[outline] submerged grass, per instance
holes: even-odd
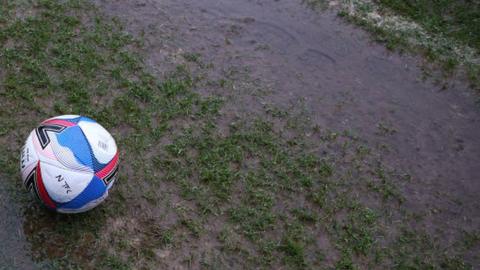
[[[121,25],[105,18],[92,6],[81,1],[39,0],[1,4],[0,61],[3,68],[0,72],[0,166],[12,195],[23,207],[24,231],[36,262],[56,268],[128,269],[168,267],[207,268],[335,268],[342,269],[373,268],[416,269],[429,268],[470,269],[462,260],[463,253],[479,243],[472,231],[461,249],[441,247],[431,240],[428,233],[408,227],[410,220],[402,207],[401,182],[392,171],[381,164],[374,152],[348,133],[337,133],[313,127],[292,112],[285,112],[278,108],[267,108],[265,114],[249,115],[236,119],[225,118],[221,111],[229,107],[221,97],[199,95],[194,91],[201,81],[190,68],[193,64],[205,68],[198,54],[185,54],[186,63],[179,66],[164,78],[155,78],[146,70],[139,55],[140,43],[123,32]],[[121,174],[108,201],[99,208],[81,215],[65,216],[47,212],[22,191],[17,171],[17,155],[28,132],[40,121],[53,115],[70,113],[87,115],[97,120],[112,132],[121,150]],[[391,218],[393,212],[397,217],[394,223]]]
[[[425,66],[427,75],[439,67],[447,78],[452,74],[460,72],[470,80],[473,89],[480,90],[480,84],[480,5],[475,1],[463,1],[445,0],[439,1],[423,0],[419,1],[387,0],[336,0],[332,1],[320,0],[305,0],[304,2],[312,6],[325,8],[330,7],[337,9],[339,15],[369,31],[375,40],[385,44],[389,49],[422,54],[434,67]]]

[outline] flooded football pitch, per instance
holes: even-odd
[[[477,230],[480,226],[480,110],[476,101],[478,93],[474,93],[465,82],[453,78],[439,83],[435,77],[423,78],[422,61],[417,57],[389,51],[382,45],[372,41],[367,33],[347,23],[332,12],[313,10],[300,1],[217,0],[95,0],[97,7],[108,16],[119,18],[126,31],[143,42],[144,48],[141,52],[150,71],[160,78],[178,64],[174,56],[192,52],[191,59],[201,58],[202,63],[208,63],[208,77],[221,79],[233,74],[247,74],[244,83],[255,87],[241,87],[228,93],[214,92],[234,100],[226,103],[225,111],[238,113],[255,112],[267,106],[278,107],[299,111],[313,123],[325,130],[343,130],[355,135],[372,148],[384,149],[380,157],[385,164],[408,174],[409,183],[401,185],[405,207],[426,215],[423,220],[426,231],[442,233],[443,237],[440,241],[447,244],[457,239],[462,231]],[[55,219],[42,218],[37,225],[36,215],[29,214],[28,204],[17,201],[12,194],[24,191],[13,191],[10,182],[20,180],[20,175],[10,175],[18,180],[0,179],[0,269],[40,269],[49,256],[35,256],[42,247],[40,241],[30,242],[29,234],[35,234],[34,227],[48,228]],[[474,250],[465,254],[465,260],[475,264],[480,260]],[[50,247],[61,258],[61,247]],[[209,88],[200,90],[212,94]]]

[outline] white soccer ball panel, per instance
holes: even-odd
[[[47,163],[48,162],[40,162],[41,172],[43,182],[48,193],[53,200],[60,203],[65,203],[71,201],[81,193],[88,185],[94,176],[92,173],[76,171],[66,168]]]
[[[105,164],[112,160],[115,155],[117,151],[117,147],[113,138],[108,131],[99,124],[94,122],[85,121],[81,121],[77,124],[80,126],[88,141],[95,157],[99,162]]]
[[[36,165],[38,162],[39,158],[36,151],[34,146],[33,141],[36,137],[35,131],[32,131],[27,139],[25,144],[22,150],[20,158],[20,166],[22,178],[23,182],[25,182],[26,178],[28,175]]]

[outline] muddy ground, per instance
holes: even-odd
[[[217,73],[240,69],[248,70],[249,80],[260,81],[268,94],[264,95],[254,88],[237,94],[247,100],[239,107],[234,105],[226,110],[254,110],[267,104],[284,107],[303,106],[314,123],[325,129],[349,130],[373,146],[384,146],[389,149],[383,153],[383,159],[389,165],[409,174],[412,182],[403,189],[407,206],[425,216],[428,231],[441,231],[447,242],[453,240],[459,231],[475,229],[480,226],[480,201],[478,197],[480,189],[480,135],[479,110],[475,94],[462,82],[449,77],[446,90],[441,78],[422,78],[422,60],[411,56],[394,53],[371,41],[368,34],[345,23],[331,11],[317,12],[297,1],[224,1],[200,0],[192,1],[96,1],[107,14],[121,18],[126,24],[128,32],[144,38],[147,64],[160,76],[168,67],[165,56],[186,51],[198,53],[204,62],[213,64]]]
[[[17,203],[13,202],[9,192],[2,186],[0,189],[0,206],[1,204],[0,213],[0,238],[2,242],[2,249],[0,252],[0,262],[2,265],[0,269],[14,267],[24,269],[34,269],[34,263],[31,259],[28,251],[30,246],[26,240],[23,230],[23,219],[21,209]]]
[[[213,63],[216,72],[227,72],[233,69],[247,69],[252,81],[261,81],[269,94],[261,96],[259,89],[240,94],[254,97],[247,97],[240,110],[254,110],[266,104],[272,104],[285,107],[298,106],[300,100],[312,121],[325,129],[352,131],[373,146],[385,145],[384,160],[391,166],[411,175],[411,183],[403,189],[407,205],[425,215],[429,230],[442,230],[448,242],[450,232],[478,228],[480,224],[480,201],[478,195],[480,188],[480,136],[479,110],[475,94],[463,83],[452,78],[448,79],[448,90],[434,78],[423,79],[420,59],[392,52],[371,41],[368,34],[344,22],[332,12],[313,11],[299,1],[224,1],[200,0],[195,1],[97,1],[98,5],[109,15],[118,17],[125,21],[127,32],[144,38],[147,64],[160,76],[170,67],[166,56],[185,51],[198,53],[206,63]],[[239,110],[236,106],[226,110]]]
[[[476,102],[478,95],[463,82],[454,78],[446,78],[423,77],[422,60],[418,57],[394,53],[371,41],[368,33],[346,23],[333,12],[312,10],[301,1],[209,0],[157,0],[96,0],[96,5],[108,16],[119,18],[126,31],[144,42],[141,53],[149,70],[162,79],[178,65],[188,61],[197,63],[211,82],[195,90],[203,94],[223,95],[227,103],[221,110],[225,123],[238,116],[261,112],[265,108],[280,109],[297,113],[322,130],[344,131],[359,138],[361,142],[378,151],[381,161],[400,174],[405,181],[397,184],[405,200],[403,206],[422,218],[422,222],[409,224],[435,235],[444,247],[457,242],[465,231],[474,232],[480,228],[480,137],[479,108]],[[35,263],[28,258],[42,246],[30,234],[35,234],[36,215],[24,215],[29,211],[19,202],[6,203],[13,192],[0,185],[0,238],[7,248],[0,251],[0,262],[8,268],[41,268],[42,261],[49,261],[49,256],[35,256]],[[463,259],[475,268],[480,264],[478,245],[463,254]],[[188,268],[188,264],[176,260],[170,267]],[[214,249],[217,241],[203,243],[203,249]],[[328,253],[329,247],[322,239],[315,239]],[[188,242],[180,252],[181,256],[189,253]],[[170,255],[168,250],[155,256],[164,259]],[[42,229],[51,220],[42,216]],[[216,80],[229,85],[228,89],[219,86]],[[119,225],[135,229],[136,223]],[[233,260],[232,264],[240,268],[243,263]],[[132,167],[128,166],[124,174],[131,175]],[[210,221],[205,223],[213,227],[218,223]],[[173,201],[180,201],[172,190]],[[327,265],[334,265],[333,260],[326,259]],[[208,234],[203,236],[198,242],[208,239]],[[202,243],[192,249],[202,249]],[[219,228],[207,228],[215,232]]]

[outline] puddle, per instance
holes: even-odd
[[[0,269],[37,269],[40,267],[31,260],[29,252],[30,246],[25,237],[23,230],[23,222],[22,211],[19,205],[10,197],[11,193],[7,189],[6,178],[0,178],[0,237],[1,241],[0,246]]]
[[[406,204],[413,209],[421,209],[428,211],[433,206],[443,211],[426,216],[427,223],[434,227],[443,223],[443,229],[449,230],[474,228],[480,225],[480,202],[477,197],[480,189],[480,123],[480,111],[475,104],[475,97],[464,83],[451,81],[453,88],[442,91],[440,86],[421,80],[421,72],[418,59],[389,52],[382,46],[371,41],[366,33],[346,23],[330,12],[318,13],[308,8],[299,1],[216,0],[167,0],[163,1],[147,0],[128,1],[96,0],[97,4],[109,15],[119,17],[126,22],[128,31],[135,35],[141,32],[145,33],[147,62],[159,75],[170,66],[161,58],[156,56],[159,50],[174,50],[181,48],[185,51],[200,53],[204,61],[222,69],[247,67],[252,77],[272,87],[273,93],[263,98],[249,99],[249,106],[253,108],[264,102],[282,106],[294,103],[300,98],[316,124],[325,129],[348,130],[358,135],[371,146],[385,145],[389,147],[382,157],[386,163],[411,175],[412,179],[404,191],[407,198]],[[397,131],[384,135],[379,135],[378,128],[382,123],[387,123]],[[166,41],[158,38],[158,32],[148,30],[156,27],[173,39]]]

